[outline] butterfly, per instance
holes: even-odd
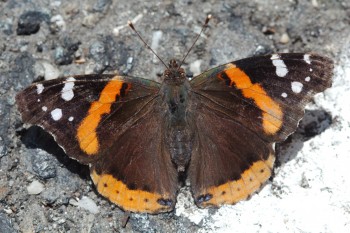
[[[305,106],[315,94],[323,91],[331,86],[333,70],[333,63],[331,59],[314,53],[277,53],[269,55],[246,58],[215,67],[189,80],[180,63],[173,59],[167,65],[160,82],[152,81],[147,79],[115,74],[77,75],[35,83],[17,94],[16,102],[24,122],[40,126],[53,135],[57,143],[63,148],[67,155],[83,164],[89,165],[92,179],[98,192],[125,211],[153,213],[168,212],[174,209],[180,180],[185,176],[189,179],[194,200],[198,207],[220,206],[224,204],[233,204],[245,199],[258,190],[271,176],[275,158],[274,143],[282,141],[295,131],[299,121],[303,116]]]

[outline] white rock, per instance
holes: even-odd
[[[97,214],[99,211],[99,209],[95,202],[90,198],[85,196],[82,197],[82,198],[77,201],[73,199],[72,199],[68,202],[72,205],[79,207],[88,211],[93,214]]]
[[[202,61],[201,60],[197,60],[191,63],[189,68],[191,72],[192,72],[194,77],[200,74],[201,72],[200,66]]]
[[[288,43],[290,39],[288,34],[286,33],[282,34],[282,35],[280,39],[280,43],[285,44],[287,44]]]
[[[45,188],[43,184],[36,180],[35,179],[32,183],[27,186],[27,188],[28,194],[32,195],[36,195],[41,193]]]
[[[51,23],[55,25],[57,29],[59,29],[61,31],[65,31],[66,29],[66,24],[62,16],[60,15],[56,15],[54,16],[50,19]]]
[[[151,47],[156,53],[159,46],[160,41],[163,35],[163,32],[159,30],[154,32],[153,33],[151,45]],[[157,60],[158,62],[158,58],[154,55],[153,59],[155,63]]]
[[[39,74],[37,75],[44,76],[45,81],[46,80],[50,80],[55,79],[59,77],[60,73],[57,67],[49,62],[49,61],[42,59],[41,59],[37,61],[35,65],[36,72]]]

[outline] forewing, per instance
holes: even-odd
[[[302,117],[304,113],[304,107],[310,101],[314,94],[322,91],[331,86],[331,79],[333,72],[333,62],[328,58],[315,54],[304,54],[293,53],[289,54],[276,54],[265,56],[247,58],[223,65],[203,73],[191,81],[193,92],[202,97],[202,101],[209,101],[221,108],[223,108],[226,113],[246,127],[253,130],[260,135],[264,140],[271,141],[279,141],[283,140],[295,130],[299,121]]]
[[[65,151],[69,156],[85,164],[89,163],[97,159],[100,155],[102,151],[111,146],[118,135],[122,133],[133,120],[133,116],[158,94],[158,84],[145,80],[122,76],[106,75],[87,75],[85,76],[76,76],[35,83],[17,94],[16,98],[16,102],[24,122],[40,126],[53,135],[56,141]],[[118,116],[113,123],[110,118],[113,114]],[[109,132],[112,126],[115,132]]]

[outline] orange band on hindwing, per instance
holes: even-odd
[[[124,210],[126,211],[139,212],[150,213],[154,213],[167,212],[173,209],[173,205],[161,205],[162,201],[166,202],[169,197],[163,196],[158,193],[154,193],[146,191],[140,190],[131,190],[121,181],[109,174],[97,174],[95,170],[92,170],[91,177],[94,182],[99,193],[107,198],[112,202],[116,204]]]
[[[230,181],[226,183],[219,186],[214,186],[210,187],[200,194],[199,197],[210,197],[210,199],[196,204],[201,207],[214,206],[220,206],[224,204],[234,204],[242,200],[247,199],[250,195],[259,190],[262,184],[263,184],[268,180],[271,175],[274,162],[275,158],[273,154],[270,154],[267,160],[256,161],[247,169],[241,174],[241,178],[238,180]]]
[[[283,121],[283,113],[281,108],[266,92],[261,85],[256,83],[254,84],[252,83],[250,78],[240,69],[233,64],[227,64],[226,68],[223,72],[218,75],[218,78],[225,80],[224,75],[228,77],[230,82],[229,84],[230,86],[234,85],[237,89],[241,90],[242,94],[245,98],[253,99],[258,108],[262,110],[262,123],[264,132],[269,135],[274,134],[281,129]]]
[[[104,114],[109,114],[111,110],[111,106],[117,99],[119,97],[126,93],[130,89],[131,85],[124,82],[117,77],[119,76],[115,76],[112,80],[109,81],[102,91],[100,95],[99,100],[93,102],[91,105],[87,115],[83,120],[79,127],[77,131],[77,137],[80,147],[83,151],[89,155],[97,154],[99,150],[99,142],[96,131],[99,124]]]

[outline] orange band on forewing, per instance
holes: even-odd
[[[211,187],[201,194],[202,195],[210,194],[212,197],[211,199],[205,202],[198,204],[202,207],[211,206],[219,206],[223,204],[234,204],[241,200],[248,198],[248,197],[259,189],[263,183],[267,181],[271,175],[271,171],[273,166],[275,157],[272,153],[267,160],[263,160],[255,162],[252,166],[243,172],[240,179],[235,181],[231,181],[216,187],[215,186]]]
[[[104,88],[101,93],[98,101],[94,101],[91,105],[87,115],[79,126],[77,133],[77,137],[80,147],[83,151],[89,155],[92,155],[98,153],[99,147],[99,143],[97,135],[96,130],[101,120],[103,114],[108,114],[111,110],[111,106],[116,100],[118,95],[120,97],[120,92],[122,88],[123,81],[119,80],[117,75],[116,77],[107,83],[107,84]]]
[[[259,84],[253,84],[248,76],[239,68],[232,64],[228,64],[224,72],[231,81],[230,85],[234,84],[236,88],[241,90],[244,97],[253,99],[256,105],[263,111],[262,115],[263,121],[262,119],[263,128],[266,134],[274,134],[281,129],[283,121],[283,113],[280,107],[266,92]]]
[[[111,175],[107,174],[103,174],[99,175],[93,170],[91,173],[91,177],[95,184],[99,193],[107,198],[112,202],[116,204],[124,210],[126,211],[139,212],[153,213],[166,212],[172,210],[172,206],[170,207],[164,206],[158,203],[158,199],[167,199],[167,197],[162,196],[157,193],[153,193],[141,190],[131,190],[122,182],[115,178]]]

